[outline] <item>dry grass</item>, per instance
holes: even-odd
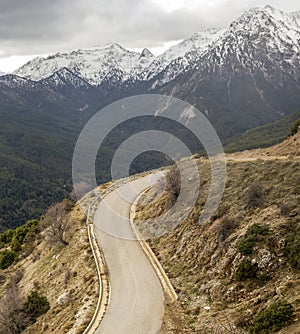
[[[51,307],[49,311],[44,315],[38,318],[37,322],[25,330],[24,333],[32,334],[37,333],[67,333],[78,334],[82,332],[89,322],[92,317],[97,301],[99,291],[99,287],[94,260],[90,247],[85,222],[85,215],[78,204],[70,211],[67,218],[70,223],[70,228],[68,232],[68,245],[63,245],[61,242],[49,243],[46,238],[47,230],[42,232],[42,240],[33,251],[31,255],[24,259],[2,273],[5,277],[5,283],[1,285],[2,292],[6,289],[7,283],[16,271],[22,273],[18,280],[18,287],[24,297],[32,290],[37,290],[43,295],[47,297]],[[58,298],[64,294],[66,295],[66,302],[60,305],[58,303]]]
[[[178,293],[185,314],[180,316],[178,320],[184,322],[189,329],[186,333],[247,333],[246,328],[256,312],[260,310],[273,301],[282,298],[293,304],[295,311],[294,323],[279,333],[300,333],[300,290],[299,273],[291,268],[284,253],[286,237],[295,224],[299,223],[300,183],[299,185],[300,163],[299,159],[273,160],[261,160],[237,162],[233,161],[228,164],[228,178],[223,200],[218,210],[208,223],[199,226],[199,216],[205,202],[210,183],[208,162],[198,160],[203,190],[195,207],[187,219],[171,232],[162,237],[150,241],[151,245],[172,281]],[[258,264],[258,274],[256,279],[237,282],[235,271],[244,258],[237,250],[237,244],[245,235],[248,227],[256,223],[269,226],[270,234],[261,237],[255,244],[253,254],[248,258]],[[159,212],[158,208],[167,207],[167,194],[163,194],[153,205],[144,205],[139,208],[138,219],[152,217]],[[249,194],[249,185],[259,184],[259,190],[255,186]],[[149,198],[154,196],[153,191],[148,194]],[[222,323],[221,319],[231,319]],[[241,314],[245,318],[241,322]]]

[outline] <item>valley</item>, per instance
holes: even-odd
[[[170,334],[300,334],[300,210],[300,10],[285,11],[269,5],[249,9],[247,4],[245,12],[233,11],[229,22],[220,28],[201,22],[198,32],[183,29],[185,38],[174,38],[180,26],[171,21],[166,47],[158,53],[151,52],[137,30],[128,37],[136,43],[135,47],[125,47],[114,39],[108,44],[86,46],[90,39],[86,36],[85,47],[74,47],[71,30],[60,36],[70,50],[43,52],[11,73],[0,73],[0,334],[91,334],[95,333]],[[100,39],[119,24],[120,16],[108,30],[95,30]],[[35,33],[42,33],[44,41],[56,37],[34,27]],[[176,17],[192,12],[183,4]],[[95,115],[107,115],[106,122],[96,123]],[[97,19],[93,15],[82,21],[86,23]],[[145,17],[145,27],[155,17]],[[91,122],[94,133],[87,132]],[[72,9],[80,8],[79,0]],[[78,145],[82,136],[84,145]],[[132,140],[131,150],[126,146]],[[102,130],[106,135],[101,142]],[[3,44],[3,50],[11,44]]]

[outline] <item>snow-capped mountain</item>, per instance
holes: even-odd
[[[217,39],[225,33],[226,29],[209,29],[195,34],[190,38],[185,40],[178,44],[171,47],[162,54],[156,57],[146,48],[140,53],[127,50],[118,44],[114,44],[104,47],[98,47],[74,51],[67,53],[58,53],[44,58],[38,57],[19,68],[14,74],[37,81],[50,77],[56,72],[63,69],[67,69],[90,84],[96,86],[118,86],[125,81],[150,80],[167,68],[169,64],[179,59],[183,66],[174,73],[173,78],[177,75],[190,63],[188,54],[192,51],[196,51],[202,54]]]
[[[198,56],[205,52],[207,49],[213,45],[214,41],[221,37],[225,33],[226,29],[209,29],[204,31],[196,33],[190,38],[187,39],[178,44],[173,46],[168,49],[162,54],[157,57],[139,76],[138,78],[142,80],[149,80],[151,79],[166,69],[168,66],[173,64],[175,69],[173,75],[169,77],[170,80],[181,72],[182,69],[189,65],[191,60],[189,56],[191,52],[196,52]],[[175,64],[181,63],[181,69]]]
[[[85,96],[84,101],[88,104],[89,97],[103,94],[110,101],[119,97],[135,94],[151,92],[170,94],[189,102],[204,112],[226,138],[248,129],[277,119],[298,109],[300,104],[300,12],[286,13],[269,6],[262,8],[254,8],[246,12],[225,29],[211,29],[197,33],[156,57],[146,48],[140,53],[127,50],[118,44],[75,51],[68,53],[60,53],[44,58],[39,57],[27,63],[14,73],[19,76],[39,82],[63,96],[76,97],[76,88]],[[223,124],[230,124],[229,129]]]
[[[156,80],[152,86],[154,88],[169,82],[179,74],[193,69],[200,73],[205,72],[212,73],[216,78],[217,72],[228,75],[230,71],[233,76],[240,70],[255,71],[258,69],[263,69],[266,64],[267,58],[271,64],[280,60],[283,66],[288,66],[293,73],[295,71],[290,67],[296,67],[299,71],[300,39],[300,19],[299,12],[288,14],[269,6],[263,8],[255,8],[248,11],[243,15],[232,23],[228,29],[224,30],[218,31],[213,39],[208,43],[197,49],[189,51],[185,55],[174,60],[155,78]]]
[[[66,86],[72,85],[72,87],[77,88],[89,88],[91,85],[86,81],[80,77],[76,75],[71,71],[64,67],[57,71],[49,77],[45,79],[42,79],[41,82],[44,83],[49,86],[54,87],[58,87],[62,88]]]
[[[173,81],[167,80],[172,72],[172,63],[164,71],[156,77],[152,87],[160,87],[159,92],[176,96],[195,105],[206,114],[224,136],[229,136],[233,133],[244,131],[254,126],[258,126],[280,118],[289,113],[298,110],[300,105],[300,45],[299,12],[288,14],[269,6],[263,8],[256,8],[252,9],[233,22],[225,33],[213,43],[214,44],[198,57],[191,54],[191,62]],[[169,83],[163,86],[164,81]]]
[[[280,86],[284,84],[283,79],[289,81],[293,79],[296,85],[300,85],[300,17],[299,12],[288,14],[269,6],[263,8],[257,8],[251,9],[231,24],[228,30],[219,38],[203,53],[194,55],[189,67],[185,69],[195,73],[202,78],[214,76],[214,80],[222,78],[227,81],[236,76],[240,73],[252,75],[261,72],[265,79],[273,85]],[[194,54],[191,52],[184,56]]]
[[[25,88],[29,86],[36,84],[25,78],[10,74],[2,74],[0,80],[0,84],[2,87],[6,86],[10,88]]]
[[[96,47],[88,49],[79,50],[68,53],[58,53],[44,58],[38,57],[24,65],[15,72],[17,75],[38,81],[49,77],[61,69],[66,68],[92,85],[99,85],[105,77],[114,71],[119,71],[123,81],[129,78],[129,76],[140,72],[150,64],[154,58],[150,51],[144,49],[141,54],[136,52],[130,51],[115,43],[104,47]]]
[[[203,67],[211,68],[209,71],[227,71],[228,67],[236,70],[237,62],[241,67],[254,69],[263,66],[259,54],[261,50],[267,53],[271,62],[280,57],[289,68],[299,62],[300,17],[299,12],[285,13],[270,6],[262,8],[253,8],[233,22],[228,29],[209,29],[198,33],[176,45],[172,46],[162,54],[156,57],[146,48],[140,53],[127,50],[118,44],[112,44],[105,47],[97,47],[79,50],[68,53],[58,53],[45,58],[38,57],[24,65],[14,73],[18,75],[37,81],[50,77],[56,72],[66,68],[87,83],[96,86],[102,86],[109,90],[121,86],[124,82],[132,84],[138,81],[147,81],[154,80],[151,85],[152,89],[162,86],[171,81],[181,74],[193,68],[198,70]]]

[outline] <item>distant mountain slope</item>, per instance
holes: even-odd
[[[212,121],[222,138],[227,138],[251,128],[271,122],[299,109],[300,105],[300,38],[299,19],[268,6],[262,9],[258,8],[251,10],[232,23],[229,29],[214,44],[209,50],[192,64],[180,75],[157,91],[166,94],[171,94],[196,106]],[[163,82],[168,74],[161,73],[156,82]]]
[[[289,157],[294,158],[300,156],[300,134],[299,130],[296,134],[290,136],[281,142],[275,145],[265,148],[260,148],[233,153],[228,155],[229,159],[231,157],[235,159],[243,159],[245,158],[250,159],[254,158],[256,159],[269,157],[284,158]]]
[[[78,130],[75,124],[51,113],[20,105],[19,107],[6,105],[0,105],[0,114],[2,125],[0,132],[0,159],[1,163],[0,174],[0,230],[21,225],[28,219],[39,218],[49,205],[66,197],[71,190],[71,162],[73,147]]]
[[[80,92],[79,97],[89,106],[88,99],[93,98],[93,87],[97,86],[107,102],[126,96],[147,93],[158,93],[172,95],[190,103],[195,106],[209,118],[224,141],[249,129],[278,120],[300,108],[300,12],[286,13],[269,6],[262,8],[253,8],[231,23],[227,29],[211,29],[197,33],[156,57],[146,48],[140,53],[127,50],[118,44],[73,51],[69,53],[58,53],[45,58],[37,58],[29,62],[16,71],[18,75],[37,81],[41,80],[45,86],[49,85],[56,92],[56,85],[61,92],[63,82],[67,81],[69,86],[63,85],[64,95],[70,90],[69,96],[76,98],[76,90]]]
[[[150,52],[145,50],[140,54],[136,52],[130,51],[116,43],[103,47],[96,47],[89,49],[78,50],[67,53],[58,53],[45,58],[38,57],[24,65],[14,73],[21,76],[29,78],[36,81],[47,78],[56,72],[64,68],[68,69],[78,76],[85,80],[92,85],[100,85],[107,75],[112,75],[113,72],[121,72],[122,81],[135,73],[139,73],[150,64],[154,57]]]
[[[225,143],[225,152],[232,152],[258,148],[267,147],[274,145],[284,140],[289,133],[292,125],[296,120],[300,118],[300,111],[280,120],[276,122],[249,130],[244,133],[236,138],[232,138],[228,143]]]
[[[23,224],[26,220],[38,217],[53,203],[67,197],[72,188],[71,175],[71,164],[73,151],[76,140],[82,126],[91,115],[86,105],[100,99],[101,94],[92,87],[72,74],[65,72],[65,76],[59,85],[51,85],[55,79],[59,78],[59,74],[55,74],[45,82],[37,82],[14,75],[0,76],[0,116],[1,120],[0,137],[0,230],[10,227],[14,227]]]

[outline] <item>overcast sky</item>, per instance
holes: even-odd
[[[9,72],[34,56],[98,45],[103,45],[113,42],[117,42],[128,48],[139,48],[148,47],[153,53],[158,53],[176,41],[189,37],[195,32],[211,27],[223,27],[227,25],[249,8],[269,4],[277,8],[287,11],[300,10],[299,0],[210,0],[55,0],[0,0],[0,70]]]

